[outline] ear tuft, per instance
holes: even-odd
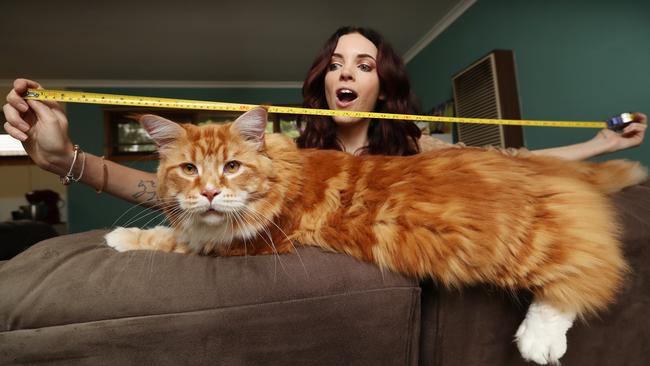
[[[256,107],[240,116],[232,125],[240,134],[245,140],[255,143],[258,151],[264,150],[264,135],[268,121],[268,114],[266,109],[262,107]]]
[[[158,147],[162,147],[177,140],[185,134],[185,130],[177,123],[159,116],[150,114],[146,114],[144,115],[138,115],[138,120],[142,127],[146,130],[150,137],[154,140]]]

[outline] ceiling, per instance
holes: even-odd
[[[29,1],[3,1],[0,14],[0,81],[6,83],[18,77],[52,81],[70,86],[108,83],[151,84],[162,82],[192,85],[228,83],[285,84],[294,86],[300,84],[319,49],[334,30],[343,25],[358,25],[373,28],[382,33],[407,60],[468,8],[476,0],[415,0],[301,1],[297,0],[183,1],[103,1],[73,0],[61,2],[33,0]]]

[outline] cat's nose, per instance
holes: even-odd
[[[211,203],[214,197],[220,193],[220,191],[216,189],[206,189],[201,192],[201,195],[205,196],[208,200]]]

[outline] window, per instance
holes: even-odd
[[[21,142],[15,139],[8,134],[4,129],[4,124],[6,120],[3,112],[0,111],[0,159],[3,161],[28,161],[27,154],[23,148]]]
[[[301,115],[277,114],[270,114],[269,118],[272,119],[273,127],[272,132],[278,133],[282,133],[293,139],[295,139],[299,136],[301,127]]]
[[[9,135],[3,130],[0,134],[0,156],[7,156],[14,157],[23,156],[27,156],[27,154],[23,148],[21,142],[15,139]]]
[[[182,123],[189,122],[193,122],[191,113],[173,110],[169,111],[136,109],[108,108],[104,110],[106,135],[106,153],[107,157],[116,158],[131,158],[135,157],[146,158],[154,158],[156,148],[155,144],[137,121],[137,116],[143,114],[155,114],[168,119]]]

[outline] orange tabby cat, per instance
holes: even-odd
[[[471,148],[439,150],[408,157],[366,156],[358,157],[332,150],[298,150],[292,140],[280,135],[264,135],[268,116],[263,108],[248,112],[232,124],[203,126],[180,125],[153,115],[143,116],[140,121],[159,146],[158,194],[172,227],[158,227],[151,229],[119,228],[106,235],[107,243],[120,251],[141,249],[234,255],[290,252],[295,245],[310,245],[348,254],[387,269],[420,278],[432,277],[449,288],[486,282],[508,289],[528,289],[534,293],[535,299],[515,337],[523,357],[541,364],[557,362],[566,350],[566,333],[576,317],[602,309],[611,302],[627,269],[617,237],[618,226],[606,194],[646,180],[646,170],[636,163],[617,161],[601,163],[573,162],[537,156],[514,157],[492,150]]]

